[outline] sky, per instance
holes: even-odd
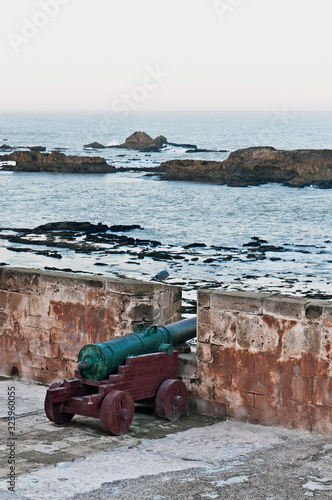
[[[12,0],[0,0],[0,55],[1,67],[0,90],[0,111],[118,111],[122,109],[147,110],[332,110],[332,31],[331,26],[332,0],[167,0]]]

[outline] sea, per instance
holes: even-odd
[[[88,174],[33,173],[0,171],[0,262],[2,266],[16,266],[42,269],[69,270],[76,272],[148,280],[166,268],[169,274],[165,283],[183,286],[185,305],[194,308],[197,288],[218,288],[226,290],[256,291],[332,300],[332,189],[319,189],[314,185],[303,188],[290,188],[277,183],[242,188],[192,182],[162,181],[158,175],[147,175],[143,168],[158,166],[163,161],[174,159],[226,160],[230,151],[253,146],[272,146],[278,149],[332,149],[332,112],[292,112],[285,109],[276,109],[268,112],[130,112],[126,117],[105,113],[0,113],[0,143],[14,147],[45,146],[48,152],[56,150],[72,155],[101,156],[117,168],[126,167],[127,171],[100,175]],[[112,246],[96,246],[93,251],[86,253],[67,248],[56,249],[61,256],[41,255],[42,245],[15,243],[5,239],[19,228],[34,228],[47,222],[86,221],[111,225],[140,225],[125,235],[138,240],[136,245],[123,246],[122,251],[112,251]],[[144,131],[153,137],[165,135],[169,142],[195,144],[200,148],[217,150],[209,153],[186,153],[187,149],[168,146],[161,152],[146,153],[115,148],[99,150],[84,149],[84,145],[97,141],[105,145],[118,145],[135,131]],[[155,256],[146,241],[158,242]]]

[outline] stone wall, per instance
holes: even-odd
[[[131,332],[134,325],[140,322],[166,324],[181,319],[181,288],[153,283],[57,272],[46,272],[32,269],[0,268],[0,372],[5,375],[17,375],[44,382],[48,382],[73,376],[79,350],[83,345],[101,341]]]
[[[328,432],[332,432],[332,302],[252,293],[209,291],[201,290],[198,295],[198,332],[197,361],[189,357],[184,357],[181,366],[181,374],[191,393],[192,407],[201,413],[231,417],[250,422]]]

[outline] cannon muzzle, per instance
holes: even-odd
[[[124,363],[126,357],[165,351],[172,355],[175,346],[188,340],[196,336],[196,332],[197,316],[164,326],[160,326],[152,325],[139,331],[103,342],[84,346],[79,353],[78,360],[78,369],[85,378],[96,381],[104,379],[115,371],[117,367]]]

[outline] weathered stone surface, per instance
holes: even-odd
[[[116,171],[116,168],[108,164],[104,158],[98,157],[68,156],[60,152],[42,153],[39,151],[30,152],[26,151],[16,151],[10,155],[10,161],[15,161],[17,165],[7,165],[3,166],[3,170],[33,172],[49,172],[72,173],[111,173]]]
[[[211,308],[218,309],[224,309],[234,311],[240,311],[256,313],[261,313],[263,305],[263,300],[266,296],[266,294],[252,293],[248,292],[222,291],[216,290],[211,293],[210,302]]]
[[[281,317],[299,320],[304,317],[304,308],[308,300],[304,298],[283,297],[279,296],[272,296],[263,299],[263,313]]]
[[[177,287],[131,280],[119,280],[102,277],[73,275],[69,273],[48,272],[30,269],[6,268],[1,271],[0,292],[0,364],[2,374],[10,375],[14,367],[18,370],[19,376],[30,377],[43,382],[48,382],[73,376],[79,350],[85,344],[99,342],[132,332],[134,324],[142,322],[164,324],[180,320],[181,298],[181,290]]]
[[[309,150],[279,151],[272,147],[253,147],[245,149],[238,150],[230,154],[229,158],[222,162],[193,160],[173,160],[162,163],[161,167],[166,170],[162,178],[166,180],[179,180],[225,184],[232,186],[240,186],[257,185],[272,182],[282,183],[289,186],[300,187],[311,185],[317,185],[323,188],[332,188],[332,150]]]
[[[207,406],[201,405],[200,412],[209,407],[209,413],[214,406],[225,405],[226,416],[242,420],[270,425],[279,425],[323,432],[332,432],[331,414],[332,402],[332,327],[331,302],[290,297],[218,291],[200,292],[198,304],[198,316],[204,323],[198,323],[198,369],[199,383],[185,379],[193,399],[209,401]]]

